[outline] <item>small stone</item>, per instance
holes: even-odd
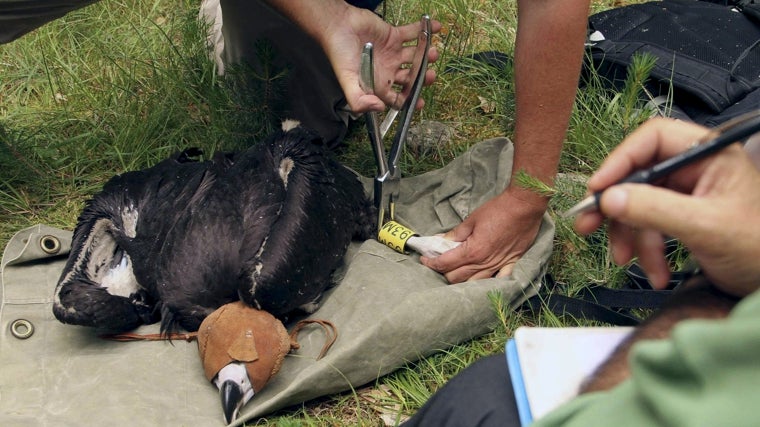
[[[439,147],[448,146],[454,135],[454,128],[447,124],[441,122],[428,120],[424,120],[419,123],[411,127],[407,136],[406,146],[409,151],[416,155],[423,155],[432,151]]]

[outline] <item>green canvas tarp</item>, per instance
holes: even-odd
[[[2,257],[2,285],[0,293],[0,425],[7,427],[93,425],[105,422],[115,425],[221,426],[223,418],[216,388],[205,379],[194,341],[115,342],[99,338],[91,329],[60,324],[53,316],[51,308],[56,284],[70,244],[71,232],[42,225],[20,231],[8,244]],[[533,294],[550,255],[555,227],[547,215],[534,245],[517,264],[511,277],[449,285],[442,276],[419,264],[416,254],[399,254],[373,240],[353,243],[347,252],[344,267],[336,273],[337,284],[324,297],[322,307],[310,317],[332,321],[340,336],[324,358],[316,360],[325,340],[324,331],[317,326],[305,328],[298,336],[301,348],[287,356],[279,373],[242,411],[238,424],[294,404],[369,383],[409,362],[490,331],[497,321],[488,293],[499,292],[505,300],[514,304]],[[422,175],[403,179],[397,219],[424,236],[450,230],[478,206],[504,189],[511,174],[512,145],[506,138],[483,141],[445,167]],[[139,328],[138,333],[157,333],[158,324]],[[24,338],[28,326],[35,328],[31,336]],[[370,189],[373,181],[364,177],[365,188]]]

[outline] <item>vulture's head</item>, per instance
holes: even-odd
[[[240,410],[279,370],[285,356],[296,344],[292,342],[283,324],[269,313],[248,306],[239,301],[221,307],[205,318],[198,331],[198,346],[206,377],[218,387],[225,420],[227,424],[235,420]]]

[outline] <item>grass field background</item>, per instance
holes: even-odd
[[[197,0],[148,1],[107,0],[74,12],[0,48],[0,244],[4,245],[14,232],[38,222],[71,229],[85,201],[116,173],[147,167],[186,147],[201,147],[208,156],[219,150],[237,150],[247,147],[271,131],[273,125],[264,119],[265,107],[216,74],[207,54],[202,28],[196,20],[199,4]],[[385,18],[392,23],[407,23],[426,11],[445,25],[434,41],[441,53],[436,84],[422,92],[428,103],[415,120],[436,120],[453,128],[452,141],[421,153],[405,153],[402,170],[415,174],[444,165],[478,141],[495,136],[512,135],[514,112],[512,66],[496,68],[463,58],[480,51],[492,50],[512,54],[516,24],[516,1],[419,0],[391,1],[386,4]],[[647,63],[641,63],[621,93],[609,93],[593,78],[578,95],[562,159],[560,174],[552,192],[550,212],[556,220],[557,232],[550,272],[564,293],[571,295],[591,283],[620,284],[623,272],[610,261],[603,232],[585,239],[574,233],[569,222],[555,215],[583,197],[585,178],[597,167],[608,151],[643,120],[641,85],[647,74]],[[492,304],[500,325],[492,333],[407,366],[361,390],[329,397],[281,412],[251,425],[392,425],[416,409],[456,372],[481,356],[499,352],[516,327],[523,324],[558,325],[579,324],[578,320],[546,314],[534,315],[510,312],[496,297]],[[364,125],[357,123],[339,154],[342,161],[369,176],[374,167]],[[609,0],[595,0],[591,13],[620,4]]]

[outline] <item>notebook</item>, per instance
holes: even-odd
[[[506,357],[522,426],[526,426],[555,408],[575,397],[581,384],[595,369],[633,329],[632,327],[578,327],[564,328],[520,327],[506,345]]]

